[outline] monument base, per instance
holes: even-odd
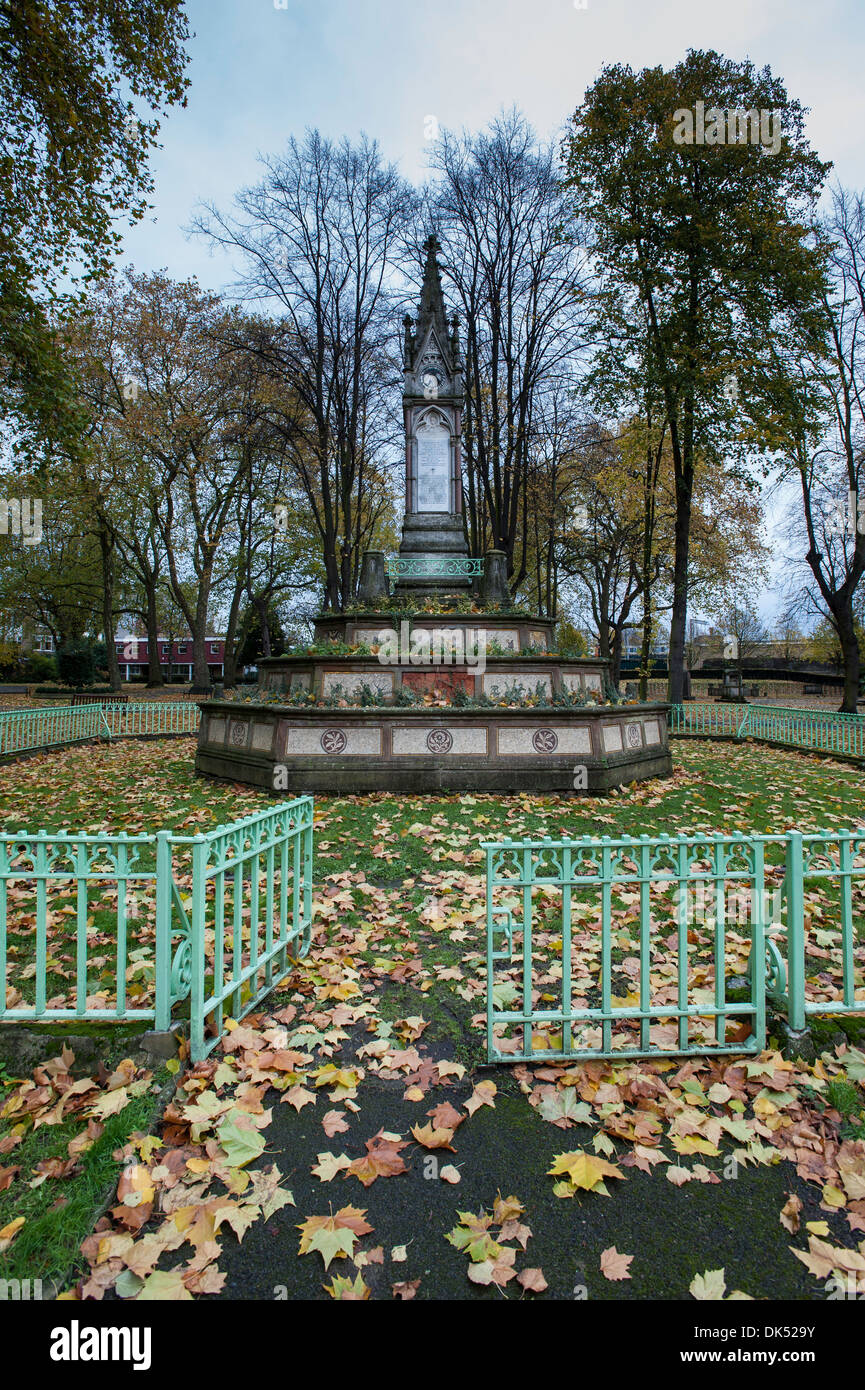
[[[372,792],[403,794],[473,792],[571,795],[600,793],[637,780],[671,774],[665,704],[592,706],[575,710],[496,707],[488,710],[374,708],[310,708],[211,701],[203,707],[195,770],[211,777],[259,786],[281,796],[303,793],[343,795]]]

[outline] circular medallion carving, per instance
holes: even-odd
[[[246,742],[247,732],[248,727],[246,723],[240,722],[234,722],[231,726],[230,741],[233,746],[238,747],[244,746]]]
[[[322,733],[320,740],[321,747],[325,753],[332,754],[337,754],[343,752],[347,743],[347,739],[345,734],[340,728],[329,728]]]
[[[439,728],[430,731],[427,736],[426,743],[430,752],[436,754],[441,754],[449,752],[453,745],[453,738],[450,732],[445,729]]]
[[[558,745],[558,737],[554,730],[543,728],[538,730],[533,734],[532,741],[535,750],[539,753],[551,753],[555,751]]]
[[[641,729],[639,724],[634,723],[626,725],[626,739],[628,746],[635,749],[642,746],[642,742]]]

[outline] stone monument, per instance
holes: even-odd
[[[606,664],[598,658],[581,658],[557,651],[554,619],[536,617],[512,601],[508,586],[507,557],[495,549],[482,558],[469,556],[463,516],[462,477],[463,382],[457,317],[447,319],[434,236],[426,241],[423,283],[416,319],[404,319],[405,508],[399,554],[390,558],[374,550],[363,557],[356,601],[340,613],[325,613],[315,620],[315,641],[306,648],[261,662],[262,686],[254,697],[203,704],[196,767],[203,774],[266,787],[278,794],[395,791],[599,792],[635,779],[671,772],[665,705],[630,703],[611,698]]]

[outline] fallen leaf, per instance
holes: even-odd
[[[600,1266],[603,1276],[610,1281],[619,1281],[631,1278],[629,1268],[634,1256],[619,1253],[613,1245],[602,1252],[600,1259]]]

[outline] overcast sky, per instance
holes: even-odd
[[[151,161],[156,183],[153,212],[126,235],[126,258],[142,271],[163,268],[176,279],[195,275],[203,286],[221,290],[233,279],[231,261],[184,232],[200,199],[228,207],[237,188],[259,181],[258,154],[279,151],[290,136],[312,126],[335,138],[367,132],[412,181],[423,180],[427,166],[426,118],[433,115],[442,127],[480,129],[500,110],[517,103],[542,136],[555,136],[605,63],[622,62],[635,68],[676,64],[689,48],[713,48],[730,58],[768,64],[809,112],[810,142],[822,158],[834,161],[833,177],[855,188],[865,186],[863,71],[865,67],[865,0],[727,0],[689,5],[686,0],[589,0],[583,9],[570,0],[338,0],[266,0],[186,0],[191,27],[188,106],[169,115]],[[760,606],[768,616],[778,600],[766,594]]]

